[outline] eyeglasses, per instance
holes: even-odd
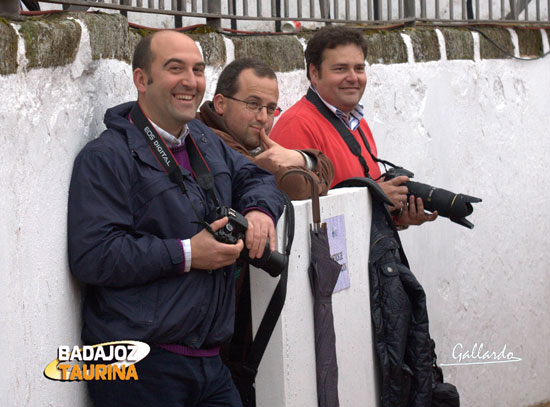
[[[276,117],[279,116],[282,111],[281,107],[270,105],[262,105],[257,102],[252,100],[250,101],[243,100],[228,96],[222,95],[226,98],[241,102],[246,104],[247,109],[256,113],[260,113],[265,106],[267,115]]]

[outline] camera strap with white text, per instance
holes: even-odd
[[[188,194],[185,184],[183,171],[171,151],[162,137],[160,137],[154,127],[143,113],[138,103],[136,103],[130,112],[130,116],[134,124],[140,131],[144,135],[149,148],[163,169],[167,174],[172,182],[179,186],[182,191],[189,200],[192,208],[199,222],[211,232],[210,227],[193,204]],[[216,206],[219,206],[219,201],[216,196],[214,189],[215,188],[213,176],[197,145],[190,135],[186,139],[186,147],[193,173],[200,187],[208,193],[209,191]]]
[[[242,367],[241,376],[241,383],[239,390],[241,394],[253,392],[253,385],[257,372],[258,367],[268,344],[283,307],[286,297],[288,266],[281,273],[280,279],[275,289],[255,336],[245,362]],[[163,139],[158,134],[152,125],[143,113],[137,102],[129,113],[132,121],[144,136],[150,149],[171,180],[178,185],[190,201],[185,184],[183,171]],[[194,140],[188,135],[186,145],[192,170],[197,182],[204,191],[210,191],[215,202],[218,207],[219,203],[214,192],[215,187],[214,178],[206,162]],[[285,199],[287,239],[284,253],[289,257],[293,241],[294,233],[294,208],[288,197],[283,193]],[[204,220],[198,211],[191,203],[193,210],[203,226],[212,233],[210,227]]]

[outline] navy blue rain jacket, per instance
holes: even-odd
[[[194,348],[212,348],[227,342],[233,333],[234,319],[234,266],[212,271],[192,270],[188,273],[181,273],[184,258],[179,240],[190,238],[202,229],[188,199],[166,174],[149,148],[143,135],[126,119],[132,107],[133,102],[110,108],[105,115],[106,131],[97,139],[87,144],[75,160],[69,194],[68,215],[68,246],[70,270],[78,279],[86,284],[86,295],[83,307],[83,339],[87,344],[116,340],[137,340],[160,343],[178,343]],[[273,176],[227,146],[207,127],[197,119],[188,123],[190,132],[213,174],[220,203],[241,212],[247,208],[258,207],[268,212],[277,220],[283,211],[283,198],[277,190]],[[211,195],[202,190],[189,172],[184,169],[185,184],[193,204],[210,223],[213,219],[208,215],[216,208]]]

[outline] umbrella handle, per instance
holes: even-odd
[[[319,188],[317,183],[314,179],[310,173],[302,169],[291,169],[284,174],[281,178],[281,182],[287,175],[294,173],[299,173],[303,175],[309,179],[311,187],[312,199],[312,205],[313,223],[314,231],[317,231],[321,224],[320,210],[319,193]]]

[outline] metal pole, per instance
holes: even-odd
[[[466,4],[467,10],[467,19],[469,20],[473,20],[474,18],[473,9],[472,0],[467,0]]]
[[[228,0],[229,3],[228,4],[229,14],[235,16],[236,14],[236,0]],[[234,18],[230,20],[231,29],[236,30],[237,30],[237,19]]]
[[[368,19],[369,21],[372,20],[372,1],[370,0],[367,1],[368,9]]]
[[[5,0],[0,2],[0,16],[7,17],[14,17],[18,18],[19,16],[19,0]]]
[[[405,18],[414,18],[415,16],[415,7],[414,0],[405,0],[404,3],[404,10]]]
[[[175,9],[179,11],[182,11],[183,7],[183,0],[172,0],[172,9]],[[175,28],[181,28],[183,25],[183,16],[179,15],[174,17],[175,21]]]
[[[281,17],[281,0],[276,0],[275,5],[276,6],[275,9],[276,17]],[[282,25],[280,20],[276,20],[278,21],[275,21],[275,31],[277,32],[281,32],[281,25]]]
[[[403,18],[403,0],[398,0],[398,18],[401,19]]]
[[[208,3],[208,7],[207,9],[208,13],[215,14],[221,14],[221,0],[209,0]],[[206,20],[206,24],[214,28],[221,28],[221,19],[219,18],[207,18]]]
[[[329,11],[329,0],[319,0],[320,6],[320,10],[321,18],[328,19]]]

